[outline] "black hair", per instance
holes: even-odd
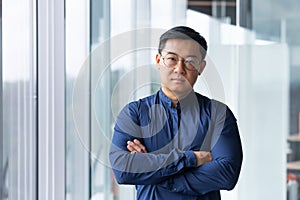
[[[187,39],[196,41],[200,46],[200,52],[202,55],[203,59],[205,58],[207,50],[207,43],[204,37],[200,35],[200,33],[189,27],[183,26],[179,26],[172,28],[167,31],[161,35],[159,43],[158,51],[159,55],[163,49],[164,48],[167,41],[167,40],[172,39]]]

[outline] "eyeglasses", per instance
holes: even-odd
[[[177,55],[172,53],[168,53],[163,57],[161,57],[163,60],[164,65],[170,68],[175,68],[179,61],[183,61],[185,69],[191,71],[198,71],[200,70],[200,66],[201,62],[198,58],[194,57],[188,57],[184,59],[178,59],[181,58]]]

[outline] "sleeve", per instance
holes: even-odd
[[[197,168],[194,168],[175,175],[160,183],[159,186],[173,192],[178,192],[191,195],[202,195],[212,191],[223,190],[229,190],[233,189],[237,182],[239,175],[243,158],[242,149],[239,133],[236,121],[233,115],[229,109],[226,110],[226,119],[224,123],[216,122],[214,130],[212,143],[213,145],[211,151],[213,160]],[[218,127],[222,124],[222,128],[220,132]],[[221,132],[221,134],[217,133]]]
[[[172,149],[172,151],[166,152],[137,153],[131,154],[127,149],[127,141],[135,138],[140,139],[141,134],[141,130],[137,112],[134,110],[138,107],[134,104],[129,104],[129,106],[125,107],[118,116],[116,124],[114,128],[114,133],[110,150],[109,157],[112,168],[118,183],[123,184],[146,185],[153,184],[157,184],[167,178],[180,172],[186,168],[197,167],[197,161],[193,151],[181,151],[177,149]]]

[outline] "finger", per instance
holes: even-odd
[[[134,151],[139,152],[143,152],[141,147],[133,142],[132,141],[128,141],[127,144],[127,148],[130,152]]]
[[[146,147],[138,140],[136,139],[134,139],[133,143],[134,141],[134,145],[135,143],[141,151],[145,153],[147,153]]]
[[[136,150],[132,147],[132,146],[128,144],[127,147],[128,151],[132,152]]]

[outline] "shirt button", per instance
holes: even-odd
[[[177,189],[175,188],[173,188],[174,193]]]

